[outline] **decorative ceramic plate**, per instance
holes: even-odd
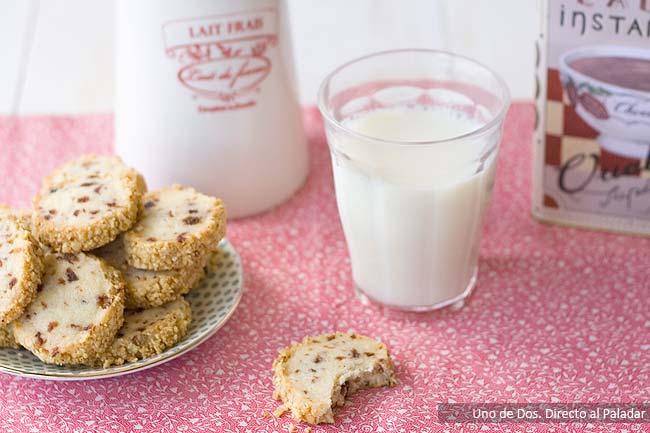
[[[111,377],[131,373],[155,366],[171,360],[193,349],[210,337],[229,319],[239,302],[242,294],[243,274],[240,258],[232,245],[225,238],[207,265],[206,276],[185,298],[191,304],[192,318],[186,337],[174,346],[158,355],[134,362],[108,368],[103,368],[80,366],[61,366],[44,364],[28,351],[23,349],[0,348],[0,372],[21,376],[52,380],[82,380]]]

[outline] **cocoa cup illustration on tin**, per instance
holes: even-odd
[[[650,50],[617,46],[585,46],[566,52],[559,59],[561,80],[568,97],[576,112],[585,122],[600,134],[597,139],[601,147],[612,153],[631,158],[645,159],[650,152]]]

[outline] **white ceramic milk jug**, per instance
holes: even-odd
[[[290,197],[303,183],[308,171],[308,157],[300,110],[292,83],[292,70],[285,1],[272,0],[117,0],[116,81],[116,152],[128,163],[144,173],[150,189],[178,183],[224,199],[230,217],[246,216],[271,208]]]

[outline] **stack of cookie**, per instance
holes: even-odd
[[[225,210],[220,200],[201,194],[190,188],[175,186],[148,193],[143,177],[116,157],[85,156],[62,166],[45,179],[40,194],[34,199],[32,213],[0,207],[0,346],[25,347],[45,362],[59,364],[113,365],[145,358],[162,352],[184,337],[191,319],[190,305],[182,297],[203,278],[205,266],[225,233]]]

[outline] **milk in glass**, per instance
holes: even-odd
[[[353,277],[357,289],[370,298],[383,304],[407,308],[452,303],[463,298],[472,287],[476,276],[482,214],[488,203],[493,183],[498,136],[481,136],[441,142],[479,130],[484,123],[450,107],[419,108],[410,106],[375,109],[343,120],[342,125],[355,133],[351,136],[329,131],[337,201],[343,227],[350,253]]]

